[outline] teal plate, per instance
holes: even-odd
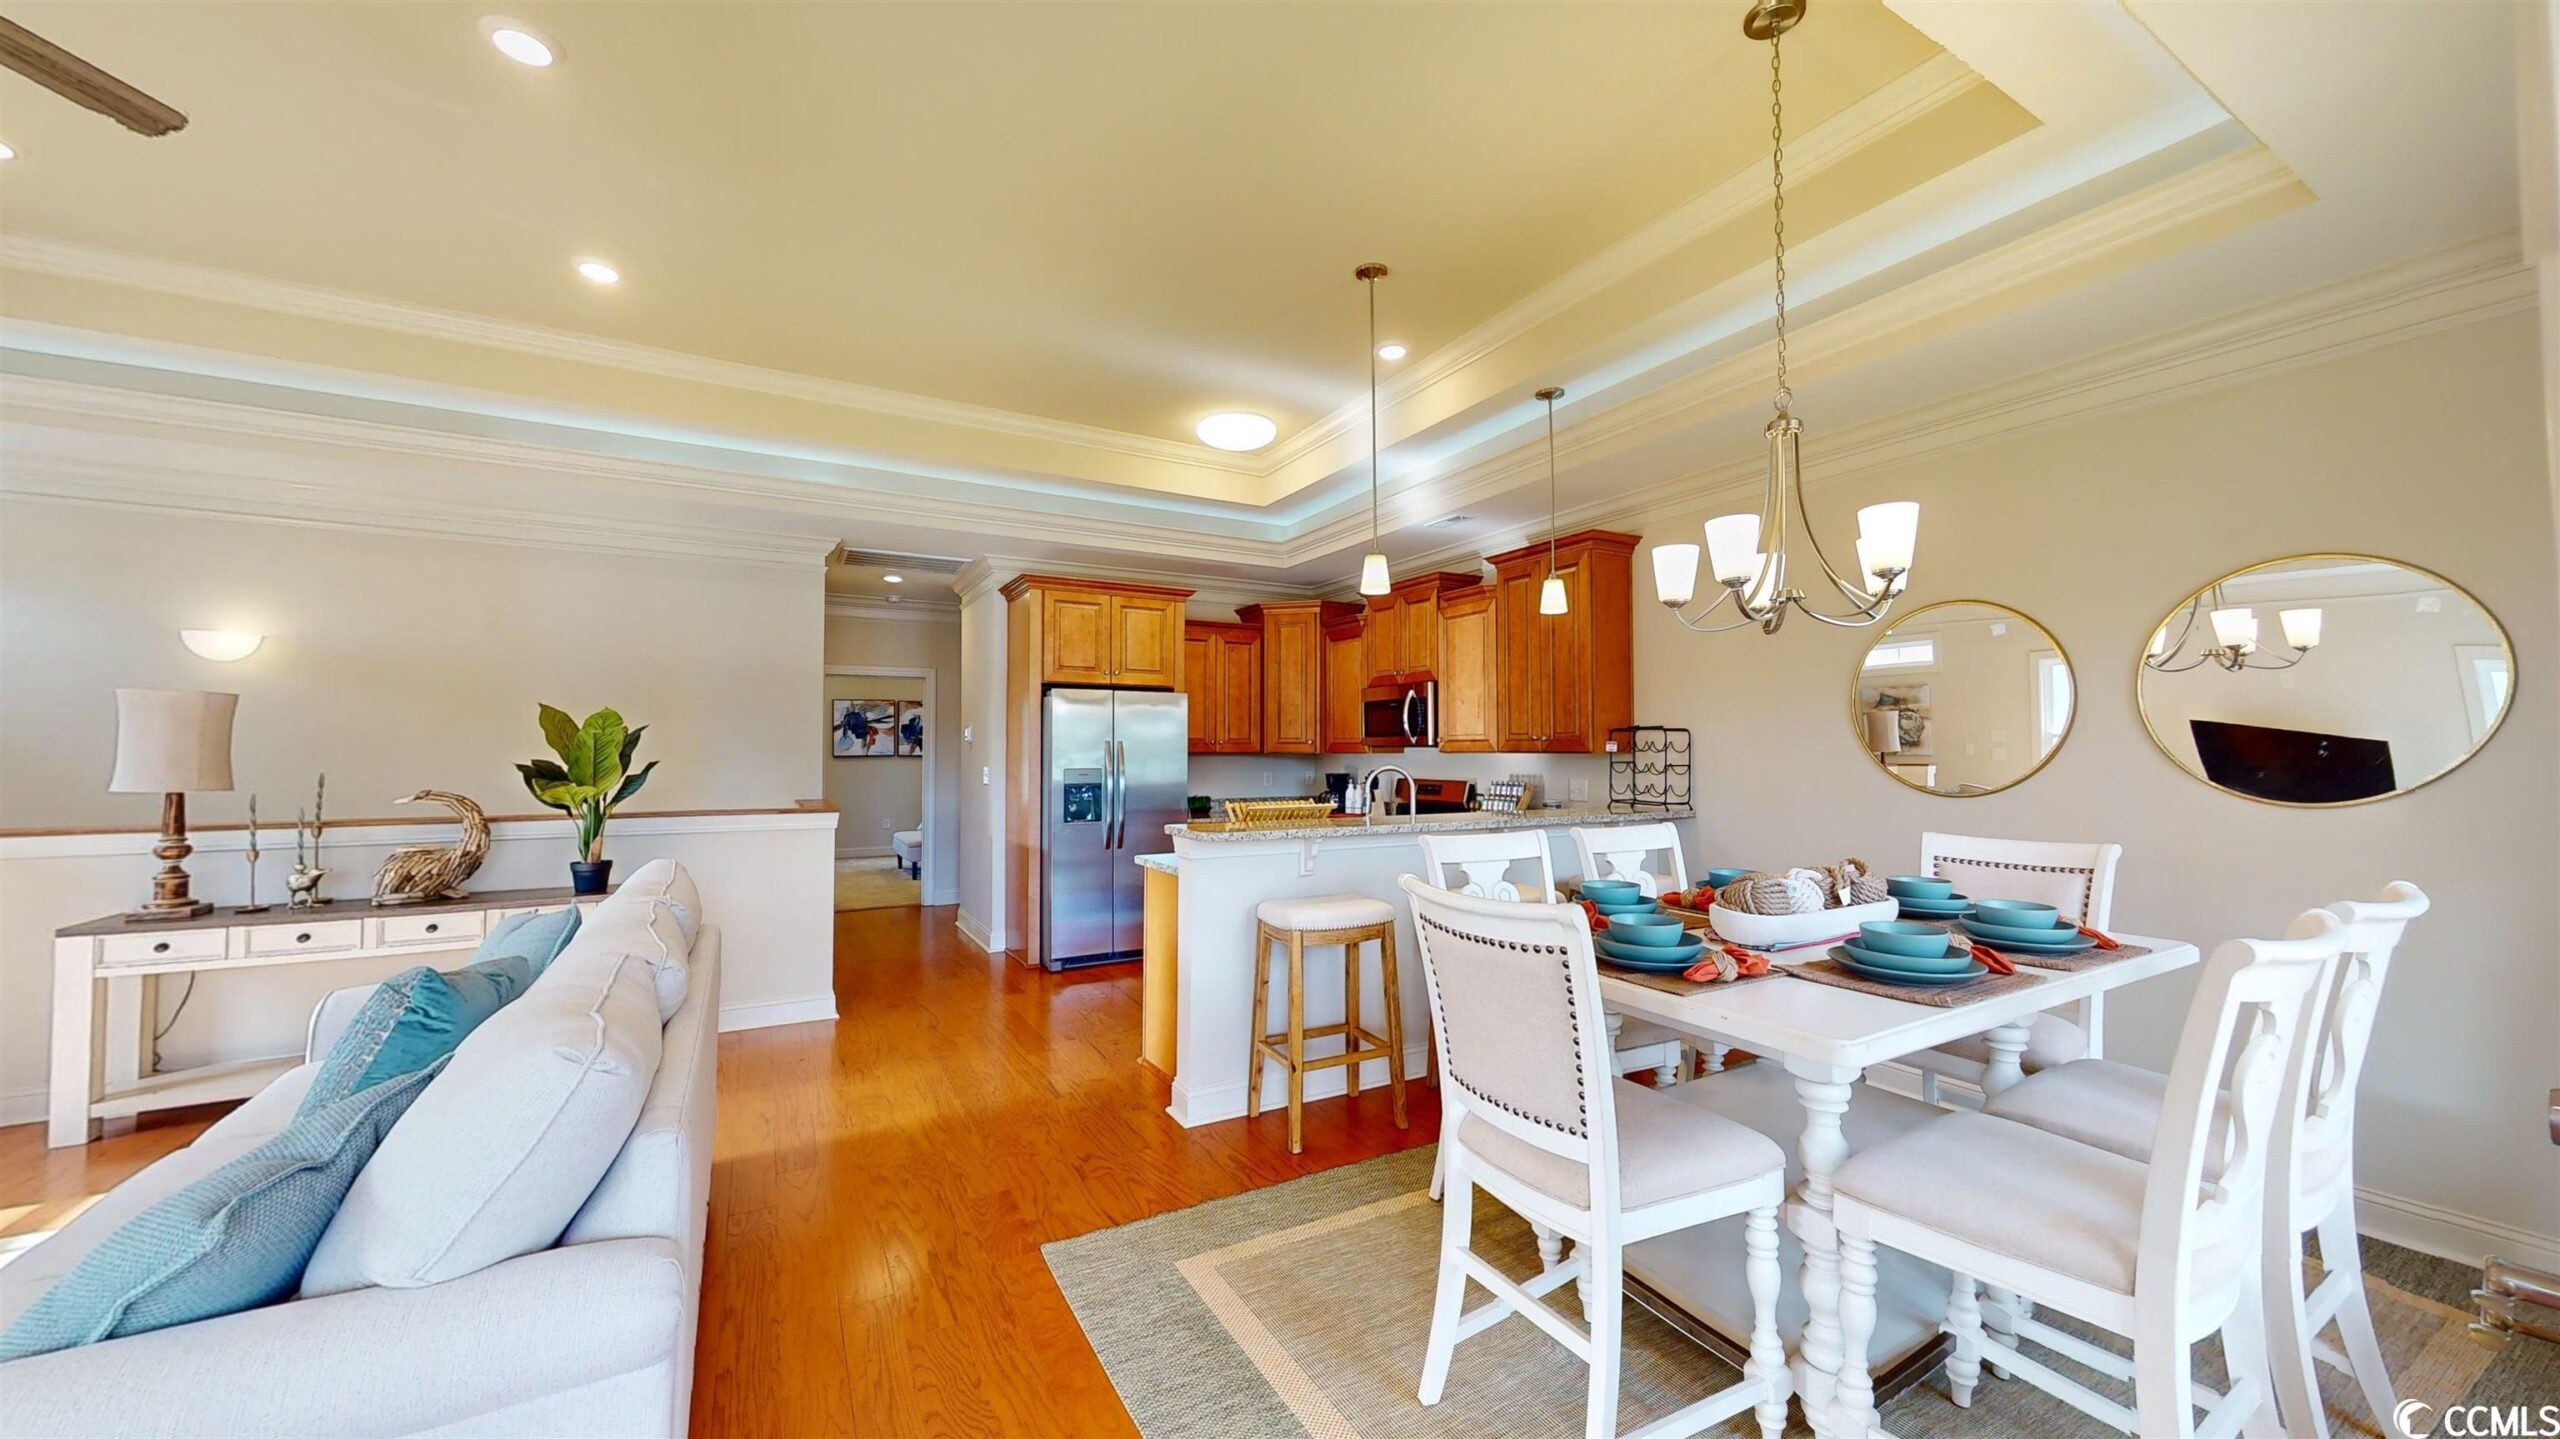
[[[1989,969],[1975,960],[1968,971],[1945,975],[1926,975],[1882,969],[1862,963],[1849,953],[1845,947],[1833,947],[1828,956],[1842,967],[1859,976],[1883,982],[1923,987],[1944,987],[1969,982],[1990,973]]]
[[[1958,951],[1927,958],[1893,955],[1845,941],[1839,947],[1863,965],[1871,969],[1889,970],[1899,974],[1934,976],[1963,973],[1968,967],[1979,966],[1968,951]]]
[[[1706,947],[1704,941],[1694,939],[1675,946],[1630,945],[1617,942],[1603,934],[1594,936],[1594,944],[1604,958],[1618,962],[1625,967],[1652,970],[1683,970],[1695,963]]]
[[[2073,930],[2054,928],[2038,931],[1984,923],[1972,917],[1957,922],[1960,929],[1990,946],[2040,954],[2059,955],[2078,954],[2094,947],[2096,941]]]
[[[1925,919],[1944,919],[1958,917],[1972,912],[1972,905],[1969,899],[1959,897],[1951,900],[1923,900],[1903,899],[1898,902],[1904,914]]]

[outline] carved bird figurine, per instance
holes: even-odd
[[[422,845],[396,849],[383,860],[374,877],[372,904],[379,906],[395,906],[463,896],[462,884],[484,863],[491,833],[483,810],[468,797],[444,791],[422,790],[396,803],[440,803],[453,810],[463,827],[460,844],[450,847]]]

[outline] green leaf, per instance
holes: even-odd
[[[547,760],[538,760],[530,763],[520,763],[515,766],[522,777],[528,791],[538,802],[567,812],[568,806],[544,797],[545,786],[567,782],[567,777],[557,764]]]
[[[568,812],[593,800],[600,793],[596,787],[571,781],[560,781],[540,784],[532,789],[536,798],[547,805]]]
[[[619,766],[627,774],[630,770],[633,757],[648,726],[642,725],[630,729],[627,733],[619,752]]]
[[[577,722],[565,712],[547,704],[538,705],[539,722],[547,742],[564,762],[572,762],[572,746],[581,732]]]
[[[625,778],[612,797],[607,809],[617,808],[641,788],[659,761],[653,759],[645,766]]]
[[[591,714],[581,727],[564,759],[570,777],[596,790],[609,792],[620,783],[622,772],[619,758],[626,731],[618,712],[608,708]]]

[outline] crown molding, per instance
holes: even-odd
[[[954,426],[1241,475],[1264,473],[1257,457],[1238,457],[1202,444],[1186,443],[565,331],[39,237],[0,235],[0,267],[455,343],[474,345],[899,418]]]
[[[895,603],[871,597],[829,594],[825,602],[825,612],[828,617],[917,624],[958,624],[961,606],[956,602],[946,604],[903,600]]]

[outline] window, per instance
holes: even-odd
[[[1868,671],[1934,667],[1937,657],[1934,637],[1924,636],[1893,640],[1878,645],[1869,652],[1863,668]]]
[[[2073,678],[2069,665],[2056,653],[2041,652],[2033,656],[2037,733],[2037,753],[2040,761],[2056,748],[2070,727],[2074,698]]]

